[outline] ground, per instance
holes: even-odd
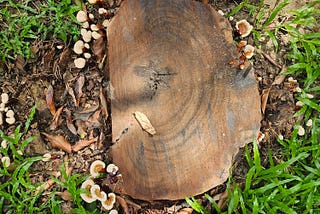
[[[54,157],[48,162],[38,161],[30,173],[34,182],[43,182],[48,180],[51,175],[56,175],[61,169],[61,165],[64,161],[68,161],[68,167],[72,169],[72,174],[77,173],[87,176],[89,164],[96,159],[108,160],[112,163],[112,158],[108,154],[108,148],[112,145],[111,138],[110,101],[108,97],[108,80],[107,73],[103,71],[95,61],[104,57],[106,50],[93,50],[99,56],[89,60],[85,69],[75,68],[73,61],[77,56],[72,50],[73,42],[66,44],[57,39],[44,40],[39,39],[31,42],[31,49],[35,57],[29,60],[17,55],[15,60],[8,60],[0,64],[0,93],[6,92],[10,95],[9,106],[15,113],[16,121],[13,125],[3,124],[0,128],[10,135],[18,124],[24,124],[31,108],[37,103],[37,111],[27,136],[33,135],[38,137],[27,148],[26,154],[32,156],[42,155],[49,152]],[[278,84],[273,84],[276,78],[288,62],[286,60],[287,44],[285,40],[279,42],[279,51],[275,52],[272,44],[269,39],[261,40],[259,49],[266,55],[257,52],[251,61],[255,70],[255,75],[258,81],[260,94],[264,94],[269,90],[269,99],[265,106],[263,118],[261,122],[261,131],[265,136],[259,144],[264,165],[268,165],[267,154],[269,148],[275,156],[279,153],[280,147],[275,139],[280,136],[287,137],[291,135],[294,125],[299,118],[291,117],[296,111],[294,93],[291,86],[286,79]],[[125,198],[130,211],[141,207],[140,213],[167,213],[186,206],[186,201],[160,201],[151,203]],[[83,139],[90,139],[98,137],[93,143],[77,152],[69,153],[58,148],[54,148],[45,134],[49,134],[55,137],[60,134],[73,146],[80,140],[79,135],[88,135]],[[240,183],[244,181],[246,173],[249,169],[244,156],[244,149],[241,149],[235,160],[232,175]],[[208,1],[217,10],[221,10],[226,13],[230,12],[240,1]],[[53,98],[56,109],[63,108],[60,116],[54,121],[53,116],[48,107],[46,97],[50,97],[48,88],[52,87]],[[244,18],[251,22],[255,19],[248,16],[248,11],[244,10],[237,14],[234,21],[230,23],[234,27],[236,21]],[[225,191],[225,184],[208,191],[212,195],[218,197]],[[75,131],[68,122],[70,111],[74,120],[82,119],[88,122],[77,122]],[[63,205],[67,213],[71,205],[71,201],[66,201]],[[270,5],[271,9],[275,1],[265,1],[264,5]],[[53,186],[45,191],[44,195],[57,187]],[[251,36],[248,40],[248,44],[255,44]],[[116,204],[119,210],[123,210],[120,204]],[[97,48],[100,44],[93,44]],[[205,199],[199,195],[199,199]],[[236,36],[235,40],[240,40]],[[46,200],[45,195],[42,200]]]

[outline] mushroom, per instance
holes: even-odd
[[[118,214],[118,211],[114,209],[113,209],[109,211],[109,214]]]
[[[6,118],[5,121],[10,125],[14,124],[15,122],[15,118],[13,117],[9,117],[11,118]]]
[[[102,15],[107,13],[107,10],[104,8],[99,8],[98,11],[99,14]]]
[[[8,167],[10,166],[11,162],[10,163],[10,158],[6,156],[5,156],[1,158],[2,165],[7,168]]]
[[[107,198],[105,199],[107,200],[101,201],[102,206],[107,210],[111,210],[113,208],[114,204],[116,201],[116,195],[113,193],[109,193]]]
[[[94,177],[100,176],[98,175],[102,172],[104,172],[105,168],[105,163],[103,161],[99,160],[95,160],[90,166],[90,174]]]
[[[107,166],[107,170],[106,168],[107,173],[109,173],[113,175],[115,175],[118,171],[118,166],[117,166],[114,164],[110,164]]]
[[[89,179],[86,180],[82,183],[81,188],[86,190],[89,192],[87,193],[81,193],[80,195],[83,200],[88,203],[92,203],[92,202],[96,201],[96,198],[93,197],[91,193],[91,189],[95,184],[93,180],[89,178]]]
[[[85,44],[82,40],[78,40],[74,45],[74,48],[73,49],[75,53],[79,55],[82,54],[85,48]]]
[[[6,93],[2,93],[1,96],[1,101],[3,104],[7,104],[9,100],[9,95]]]
[[[87,21],[88,19],[87,13],[84,11],[80,10],[80,12],[79,10],[76,16],[77,21],[82,23]]]
[[[104,35],[102,34],[101,34],[98,32],[97,31],[93,31],[92,33],[92,37],[96,40],[102,37]]]
[[[85,67],[86,63],[86,60],[85,59],[80,57],[81,58],[76,58],[74,61],[75,67],[80,69]]]
[[[244,54],[247,59],[253,58],[252,57],[254,54],[254,47],[251,45],[246,45],[244,49]]]
[[[81,33],[83,41],[87,43],[88,42],[90,42],[92,37],[92,32],[87,30],[83,28],[84,29],[81,29],[80,33]],[[83,46],[84,48],[84,43]]]
[[[2,140],[1,142],[1,146],[3,149],[7,148],[8,144],[9,143],[5,140]]]
[[[103,191],[101,190],[99,185],[96,184],[92,186],[90,191],[93,198],[94,198],[100,201],[105,201],[107,198],[107,194]]]
[[[92,24],[91,23],[90,28],[92,31],[96,31],[100,30],[98,26],[96,24]]]
[[[84,57],[87,59],[90,59],[91,58],[91,54],[89,53],[84,53]]]
[[[240,147],[256,139],[260,128],[261,113],[258,86],[252,70],[248,69],[241,70],[236,66],[228,65],[230,61],[237,59],[239,54],[232,38],[232,30],[228,21],[209,6],[196,1],[173,0],[124,0],[107,30],[108,40],[108,65],[107,70],[110,75],[110,81],[114,89],[111,101],[112,117],[112,139],[114,143],[111,148],[113,163],[121,169],[123,184],[122,190],[131,197],[150,201],[163,199],[174,200],[203,193],[227,180],[232,162]],[[143,130],[133,114],[138,111],[146,115],[156,131],[154,135]]]
[[[50,161],[51,157],[52,157],[50,153],[47,153],[42,156],[42,161],[46,162]]]
[[[253,28],[253,26],[248,23],[247,20],[241,20],[237,22],[236,23],[236,28],[241,36],[241,37],[245,37],[249,35],[251,32]]]
[[[110,23],[111,22],[107,19],[106,19],[102,22],[102,26],[106,28],[109,27]]]
[[[6,117],[10,118],[13,117],[14,117],[14,111],[12,110],[8,110],[6,113]]]

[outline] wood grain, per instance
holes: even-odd
[[[108,29],[108,47],[110,80],[114,90],[112,97],[112,128],[114,144],[112,148],[113,162],[118,165],[123,176],[125,192],[132,197],[145,200],[178,199],[202,193],[226,180],[228,176],[233,157],[240,147],[256,138],[260,125],[260,100],[255,79],[252,72],[238,70],[229,65],[230,61],[239,58],[231,34],[231,29],[228,22],[208,5],[189,0],[125,0]],[[151,135],[144,131],[134,117],[136,110],[147,116],[156,131],[156,135]]]

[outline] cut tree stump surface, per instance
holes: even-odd
[[[178,199],[202,193],[226,181],[233,158],[240,147],[256,138],[261,124],[260,101],[257,85],[252,71],[240,70],[229,65],[230,61],[238,59],[238,54],[234,45],[228,21],[207,5],[189,0],[125,0],[108,28],[108,49],[110,80],[113,87],[112,100],[112,127],[114,144],[111,149],[114,163],[118,165],[123,176],[123,191],[134,198],[147,200],[170,199]],[[152,135],[144,130],[133,113],[140,112],[147,117],[155,131]]]

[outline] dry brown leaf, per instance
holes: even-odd
[[[80,120],[78,119],[85,121],[87,121],[92,114],[99,108],[99,105],[94,105],[96,106],[91,106],[91,107],[81,111],[79,111],[74,114],[74,119],[76,120]]]
[[[137,111],[137,112],[134,113],[134,116],[138,122],[142,129],[149,133],[149,134],[154,135],[156,134],[156,132],[155,128],[154,128],[146,115],[142,113]]]
[[[85,122],[81,120],[76,120],[77,132],[77,133],[80,137],[81,138],[85,138],[83,137],[87,136],[87,134],[85,130],[86,130]]]
[[[77,142],[76,143],[72,148],[72,150],[76,152],[90,145],[98,140],[98,137],[93,138],[88,140],[80,140]]]
[[[266,107],[269,95],[270,89],[270,88],[266,89],[263,89],[261,96],[261,111],[263,115],[265,112]]]
[[[73,89],[70,87],[68,83],[66,85],[66,89],[68,93],[72,98],[76,107],[78,107],[77,100],[74,93]]]
[[[192,214],[193,210],[192,208],[184,208],[180,210],[176,213],[179,214]]]
[[[56,111],[55,103],[54,100],[53,96],[54,92],[53,93],[53,88],[50,84],[48,88],[46,91],[46,99],[47,105],[52,115],[55,115]]]
[[[52,135],[45,133],[42,132],[43,136],[44,134],[48,140],[54,148],[58,148],[69,153],[71,153],[72,152],[72,148],[70,143],[62,136],[58,135]]]
[[[60,116],[63,109],[63,107],[60,107],[56,112],[53,117],[53,118],[52,122],[50,126],[50,130],[54,130],[58,127],[59,123]]]
[[[39,191],[43,190],[44,191],[50,188],[55,182],[53,179],[50,179],[48,180],[44,183],[36,188],[35,193],[34,191],[34,195],[36,195],[40,192]],[[59,171],[56,176],[56,178],[60,176],[61,174]]]
[[[74,126],[72,117],[71,112],[69,109],[65,108],[66,118],[67,128],[68,126],[69,131],[73,133],[75,135],[77,135],[77,132],[75,126]]]
[[[77,106],[79,106],[81,96],[83,95],[82,89],[84,85],[85,81],[85,78],[82,74],[78,79],[76,83],[76,87],[75,90],[77,94]]]
[[[108,111],[106,98],[105,97],[103,93],[102,86],[100,89],[99,99],[100,98],[101,105],[101,109],[103,114],[105,118],[106,120],[108,116]]]
[[[97,128],[101,127],[100,118],[100,114],[101,110],[97,110],[86,122],[85,120],[85,123],[88,128],[88,129]]]
[[[276,75],[274,82],[273,81],[272,85],[278,85],[284,82],[286,76],[282,74],[287,71],[286,66],[282,66],[282,67],[281,71],[277,77]]]
[[[92,48],[93,52],[96,56],[97,60],[95,61],[99,64],[101,62],[102,62],[106,48],[106,44],[103,38],[102,37],[98,39],[93,42]]]
[[[68,190],[66,190],[62,192],[56,192],[56,195],[58,195],[65,201],[70,201],[72,199],[70,194]]]

